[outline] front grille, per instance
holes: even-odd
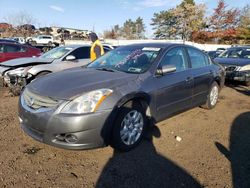
[[[225,70],[228,72],[231,72],[236,70],[237,66],[229,66],[228,68],[227,66]]]
[[[23,93],[23,98],[26,105],[31,108],[35,110],[36,110],[40,108],[52,108],[57,106],[58,105],[58,101],[50,98],[48,97],[41,96],[29,91],[30,90],[26,89],[25,90]]]

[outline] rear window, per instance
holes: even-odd
[[[12,45],[7,44],[6,46],[5,44],[4,51],[4,52],[9,53],[20,52],[21,51],[21,47],[20,46]]]
[[[76,57],[76,59],[89,59],[90,57],[90,47],[80,47],[82,48],[78,48],[71,53],[70,55],[72,55]]]
[[[196,49],[192,48],[188,48],[188,53],[191,61],[192,67],[193,68],[198,68],[207,66],[211,63],[210,62],[207,56],[200,51]]]

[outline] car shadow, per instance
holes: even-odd
[[[229,82],[225,83],[226,86],[231,88],[242,94],[249,96],[250,96],[250,86],[245,86],[240,83],[235,81],[236,82]]]
[[[215,142],[215,144],[218,149],[231,163],[233,186],[235,188],[246,188],[250,187],[250,112],[246,112],[238,116],[234,121],[231,127],[230,136],[230,143],[229,150],[224,146],[221,144],[217,142]]]
[[[161,135],[160,130],[154,125],[147,133],[142,143],[130,152],[122,153],[115,151],[114,150],[113,155],[109,160],[103,169],[99,178],[96,184],[96,188],[108,188],[131,187],[129,188],[138,187],[148,187],[146,188],[155,187],[176,187],[174,188],[182,187],[203,187],[196,180],[183,169],[169,159],[168,159],[157,152],[153,144],[153,137],[159,138]]]

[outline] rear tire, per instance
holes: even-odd
[[[202,105],[203,108],[208,109],[213,109],[216,105],[218,101],[219,95],[219,87],[217,83],[215,81],[211,86],[210,90],[209,91],[209,95],[208,93],[206,104]]]
[[[145,133],[147,121],[145,113],[145,111],[142,106],[137,102],[131,101],[126,104],[120,108],[117,119],[116,119],[112,134],[112,142],[111,146],[115,149],[122,152],[129,151],[137,146],[141,141]]]

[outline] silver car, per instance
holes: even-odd
[[[17,87],[21,86],[21,88],[29,83],[33,80],[37,78],[45,75],[49,73],[61,71],[70,68],[82,66],[87,65],[90,61],[90,45],[70,45],[68,46],[63,46],[55,48],[40,56],[41,57],[26,58],[22,58],[11,60],[5,62],[0,64],[0,75],[4,80],[5,84],[6,84],[10,87]]]
[[[19,103],[19,116],[22,129],[29,135],[37,140],[53,146],[69,149],[85,149],[98,147],[107,145],[111,145],[115,148],[122,151],[127,151],[139,144],[145,132],[147,127],[179,112],[198,106],[202,106],[208,109],[214,108],[217,102],[220,89],[224,86],[225,72],[223,67],[212,62],[207,54],[193,47],[180,44],[159,44],[139,44],[120,47],[113,50],[94,61],[86,67],[76,68],[59,72],[37,79],[28,85],[21,95]]]

